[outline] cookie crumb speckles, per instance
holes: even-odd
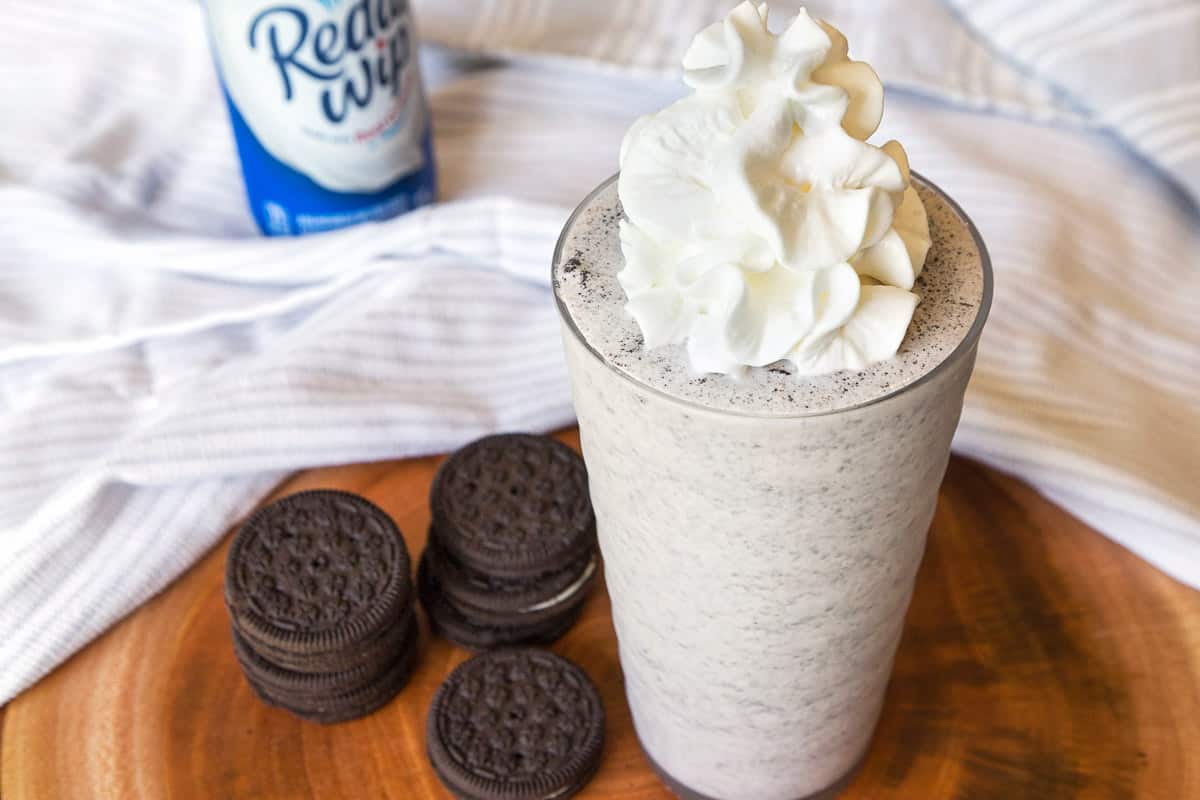
[[[968,226],[944,197],[917,179],[915,183],[929,217],[932,244],[924,269],[913,290],[922,298],[896,357],[856,372],[845,371],[815,376],[794,375],[785,363],[749,371],[743,379],[722,375],[699,376],[691,371],[683,344],[645,350],[636,321],[623,310],[626,298],[615,275],[624,267],[616,225],[622,216],[615,182],[601,189],[566,234],[564,251],[573,255],[554,269],[558,297],[587,342],[611,364],[641,382],[682,399],[716,409],[768,415],[827,412],[868,402],[913,382],[943,361],[965,337],[977,317],[983,295],[983,258]]]

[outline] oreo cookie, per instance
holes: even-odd
[[[431,533],[427,547],[422,556],[431,574],[435,575],[446,600],[471,617],[498,624],[517,622],[533,623],[561,615],[562,610],[585,599],[594,583],[597,575],[597,555],[593,552],[559,570],[520,580],[495,578],[465,568],[442,550],[435,533]]]
[[[231,548],[226,565],[225,600],[239,630],[253,644],[297,654],[317,656],[332,653],[373,638],[395,623],[411,602],[410,560],[402,535],[388,515],[366,499],[343,491],[317,490],[290,495],[256,512],[242,527]]]
[[[554,615],[533,620],[522,620],[517,614],[507,620],[478,615],[478,609],[463,608],[448,599],[437,577],[429,566],[427,557],[423,556],[418,567],[418,592],[433,632],[466,649],[480,651],[504,646],[549,644],[564,635],[577,620],[583,606],[583,598],[569,606],[555,609]]]
[[[464,567],[488,576],[520,580],[561,569],[595,549],[595,519],[588,493],[585,463],[573,450],[552,438],[525,434],[503,434],[482,438],[458,450],[442,464],[432,485],[430,497],[433,525],[440,545]]]
[[[297,697],[282,692],[247,675],[248,682],[259,698],[266,704],[281,708],[303,719],[324,724],[332,724],[361,718],[383,707],[395,697],[406,685],[415,668],[418,653],[414,646],[403,651],[370,683],[355,690],[301,696]]]
[[[335,722],[366,715],[388,701],[404,686],[415,664],[418,638],[409,556],[402,534],[387,514],[366,499],[347,492],[320,490],[290,495],[253,514],[236,535],[226,562],[225,599],[230,613],[235,654],[250,685],[262,700],[316,722]]]
[[[523,434],[508,434],[483,438],[457,451],[440,467],[430,493],[433,521],[419,571],[418,590],[434,630],[457,644],[475,650],[506,645],[545,644],[559,637],[575,622],[596,578],[598,567],[594,517],[588,494],[586,469],[581,458],[568,447],[548,437]]]
[[[279,667],[297,672],[315,674],[345,671],[364,664],[379,664],[404,646],[408,626],[406,620],[415,618],[411,600],[400,618],[384,627],[381,633],[369,640],[359,643],[349,644],[340,649],[322,653],[297,653],[259,643],[253,646],[255,652]]]
[[[235,655],[248,679],[269,692],[281,697],[298,701],[352,692],[370,685],[395,661],[398,654],[415,649],[417,630],[415,615],[410,612],[404,622],[396,627],[402,634],[401,642],[390,651],[380,653],[378,658],[338,671],[321,673],[299,672],[283,667],[254,650],[236,630],[232,631]]]
[[[427,752],[436,773],[452,794],[464,800],[546,800],[570,797],[583,788],[599,766],[603,747],[605,717],[599,694],[587,675],[578,666],[548,651],[536,649],[508,649],[481,654],[457,666],[436,693],[427,718]]]

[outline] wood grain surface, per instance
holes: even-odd
[[[880,726],[866,763],[844,797],[991,800],[1078,798],[1186,800],[1200,794],[1200,594],[1172,581],[1054,507],[1020,482],[956,457],[949,468]],[[0,712],[0,795],[7,800],[54,798],[448,798],[425,760],[424,719],[432,694],[445,674],[468,655],[423,631],[420,670],[396,701],[367,719],[330,727],[306,723],[257,702],[233,659],[221,588],[227,540],[164,592]],[[575,629],[553,649],[583,665],[602,691],[609,718],[603,767],[580,797],[655,800],[669,796],[651,773],[636,744],[624,698],[607,596],[599,590]],[[428,515],[426,495],[438,458],[313,470],[290,480],[276,495],[319,486],[364,493],[394,516],[415,556],[423,548]]]

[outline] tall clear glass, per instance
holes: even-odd
[[[559,298],[563,336],[629,704],[640,742],[661,777],[682,796],[734,800],[795,800],[828,792],[847,777],[865,754],[879,714],[990,300],[993,281],[985,250],[968,218],[959,214],[982,255],[984,291],[975,322],[957,349],[913,383],[866,403],[829,413],[782,417],[715,411],[664,393],[613,366],[585,340]],[[568,223],[554,260],[556,276],[563,257],[563,242],[579,218],[579,210]]]

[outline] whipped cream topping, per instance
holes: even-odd
[[[619,192],[626,217],[620,231],[625,267],[618,276],[647,348],[685,342],[692,367],[699,372],[730,373],[787,360],[802,375],[861,368],[896,354],[919,299],[911,290],[931,244],[924,206],[911,186],[904,148],[892,140],[879,148],[864,141],[877,129],[882,113],[883,87],[868,64],[849,60],[847,41],[836,29],[801,12],[781,36],[768,31],[768,6],[744,2],[723,20],[698,33],[683,59],[684,79],[694,92],[663,110],[635,122],[621,146]]]

